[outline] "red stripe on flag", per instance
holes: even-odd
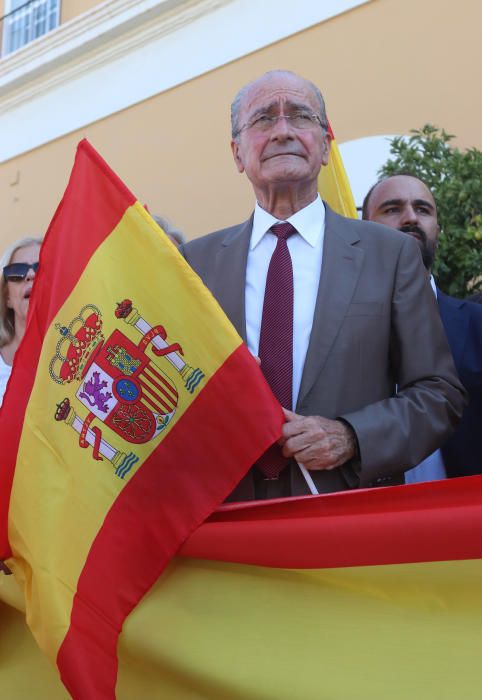
[[[180,552],[182,556],[264,566],[288,568],[318,568],[375,565],[482,558],[482,475],[406,486],[370,489],[246,504],[235,504],[223,506],[189,538]]]
[[[176,404],[172,405],[167,404],[160,396],[156,396],[154,401],[153,397],[148,394],[149,389],[141,380],[140,382],[142,389],[142,396],[141,400],[144,405],[149,409],[161,414],[171,412]]]
[[[92,546],[80,577],[71,615],[71,623],[58,655],[57,662],[62,679],[72,696],[79,699],[114,699],[117,669],[116,648],[118,635],[126,616],[160,575],[169,560],[189,535],[231,491],[242,476],[267,446],[267,439],[261,437],[265,430],[266,414],[258,415],[258,406],[272,405],[273,399],[268,387],[252,369],[253,359],[243,343],[214,375],[156,450],[126,485],[111,508]],[[230,402],[228,411],[219,401],[220,395]],[[240,466],[238,454],[245,454],[245,464]],[[248,423],[243,415],[248,409],[252,418]],[[241,437],[239,429],[242,419],[245,430]],[[279,437],[272,434],[271,441]]]
[[[156,381],[156,378],[162,380],[160,375],[145,371],[139,375],[139,380],[143,387],[149,388],[149,383],[159,391],[171,403],[176,404],[178,396],[177,391],[173,391],[171,385],[165,381],[163,387],[160,381]],[[152,387],[150,390],[153,393]],[[170,393],[166,390],[169,389]]]
[[[17,454],[22,431],[25,412],[34,383],[43,339],[53,319],[72,291],[95,250],[109,235],[121,219],[127,208],[137,200],[85,139],[78,146],[73,170],[63,198],[58,207],[48,230],[41,250],[39,271],[36,276],[29,309],[29,323],[35,323],[38,336],[28,332],[28,344],[22,342],[16,354],[15,363],[15,396],[8,388],[5,396],[0,419],[0,443],[2,447],[2,461],[0,473],[0,558],[7,558],[11,553],[8,541],[8,510]],[[92,166],[103,176],[97,178],[96,187],[92,186]],[[83,195],[88,190],[88,206]]]
[[[62,305],[70,294],[95,251],[112,232],[122,218],[127,208],[137,202],[134,196],[87,141],[83,139],[78,146],[74,167],[66,190],[47,232],[44,243],[40,260],[40,268],[35,284],[39,289],[32,299],[43,330],[47,330]],[[52,262],[49,274],[42,274],[43,257]],[[48,290],[41,284],[48,278]],[[99,177],[93,176],[93,169],[99,171]],[[84,198],[88,191],[88,207]],[[55,296],[51,295],[51,290],[55,290]],[[95,186],[91,183],[95,177]],[[61,234],[61,229],[67,233]]]
[[[177,400],[178,396],[177,390],[175,388],[171,383],[167,381],[165,377],[156,371],[154,367],[146,366],[144,372],[145,376],[151,380],[153,384],[157,385],[154,378],[159,382],[165,386],[171,393],[171,399]]]

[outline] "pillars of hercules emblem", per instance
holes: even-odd
[[[145,344],[151,342],[154,347],[155,354],[162,355],[179,373],[184,382],[187,390],[192,394],[205,376],[201,369],[189,366],[182,357],[182,350],[178,343],[173,345],[167,342],[167,335],[161,326],[151,327],[146,320],[142,318],[138,310],[133,307],[131,300],[126,299],[118,304],[115,314],[117,318],[122,318],[127,324],[136,328],[145,340]],[[158,354],[155,350],[159,350]]]

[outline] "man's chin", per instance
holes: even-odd
[[[297,157],[278,156],[265,161],[263,165],[263,169],[270,179],[285,181],[304,179],[307,177],[307,170],[305,161]]]
[[[275,153],[277,154],[268,157],[263,160],[263,166],[279,168],[277,167],[300,167],[301,164],[304,163],[304,158],[293,153]]]

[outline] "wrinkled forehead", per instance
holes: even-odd
[[[386,201],[398,200],[402,202],[411,203],[422,200],[429,202],[436,212],[436,205],[432,194],[425,184],[421,181],[414,177],[401,175],[387,179],[376,186],[372,193],[371,198],[370,207],[372,211],[378,208]]]
[[[267,109],[276,105],[291,106],[303,106],[319,115],[320,109],[319,101],[311,86],[300,77],[288,75],[281,75],[277,76],[264,76],[250,85],[242,99],[240,107],[241,114],[246,117],[263,108]]]

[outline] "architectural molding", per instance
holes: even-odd
[[[0,130],[9,137],[0,143],[0,163],[85,126],[248,54],[371,0],[326,0],[318,3],[311,0],[299,0],[294,13],[291,0],[108,0],[0,60]]]
[[[14,93],[22,85],[33,82],[37,76],[42,75],[52,69],[62,79],[68,81],[76,70],[80,73],[93,62],[100,48],[105,60],[111,60],[118,55],[142,46],[144,42],[175,30],[194,21],[203,15],[230,2],[230,0],[140,0],[107,0],[78,16],[0,60],[0,98],[6,93]],[[30,91],[25,89],[25,100],[31,97]],[[6,105],[2,99],[0,112]],[[80,57],[85,57],[85,65],[81,62]],[[70,65],[75,58],[74,68]],[[113,42],[120,37],[124,39]]]

